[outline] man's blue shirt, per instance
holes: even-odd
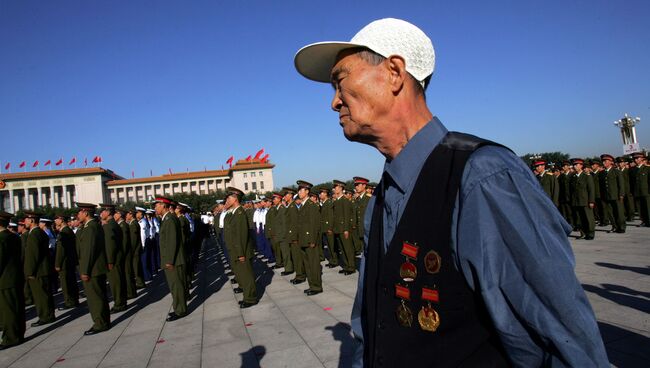
[[[522,160],[503,147],[486,146],[477,150],[466,163],[452,218],[451,246],[456,268],[462,272],[470,288],[482,296],[493,323],[510,361],[514,366],[527,367],[540,366],[609,367],[608,361],[592,309],[574,272],[575,261],[567,236],[571,229],[541,188],[536,178]],[[384,218],[384,249],[388,248],[425,160],[448,132],[436,117],[416,134],[392,161],[386,161],[383,174],[385,191]],[[359,285],[352,313],[352,330],[361,339],[361,304],[365,258],[361,259]],[[369,202],[365,216],[366,245],[374,204],[374,196]],[[361,363],[362,349],[356,353],[358,367]]]

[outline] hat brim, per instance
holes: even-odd
[[[306,78],[318,82],[330,83],[331,71],[335,64],[337,57],[341,51],[348,49],[366,46],[349,42],[329,41],[326,42],[319,42],[305,46],[298,51],[294,58],[294,63],[298,72]]]

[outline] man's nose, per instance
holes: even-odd
[[[331,104],[331,107],[334,111],[339,112],[343,104],[339,94],[339,90],[335,91]]]

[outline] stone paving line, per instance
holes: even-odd
[[[334,269],[323,268],[324,293],[309,297],[304,294],[307,284],[293,285],[288,281],[295,275],[281,276],[279,270],[272,270],[260,259],[255,259],[254,266],[257,277],[258,294],[262,296],[258,305],[243,310],[238,307],[239,295],[235,293],[212,240],[206,242],[188,308],[190,315],[174,322],[164,321],[171,305],[171,298],[162,274],[156,277],[144,290],[140,290],[138,298],[129,302],[129,310],[112,316],[113,326],[108,332],[86,337],[82,334],[92,323],[85,307],[57,313],[57,323],[35,328],[28,327],[25,344],[0,352],[0,367],[225,367],[267,368],[284,367],[349,367],[351,354],[357,345],[349,330],[350,314],[359,275],[343,276]],[[625,234],[608,233],[600,226],[593,241],[571,239],[576,259],[576,273],[586,291],[597,317],[610,362],[615,367],[650,367],[650,235],[650,228],[636,228],[633,222]],[[28,325],[36,319],[32,306],[27,311]]]

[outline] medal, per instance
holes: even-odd
[[[424,287],[422,289],[422,299],[427,301],[427,305],[422,307],[418,314],[418,321],[422,329],[426,331],[435,332],[440,324],[440,319],[439,315],[432,306],[431,302],[439,303],[439,294],[437,290]]]
[[[417,256],[419,248],[417,245],[408,243],[409,242],[403,242],[403,246],[401,254],[405,256],[406,261],[401,265],[399,273],[401,278],[406,282],[410,282],[414,281],[417,275],[417,269],[415,265],[409,261],[411,259],[417,259]]]
[[[439,272],[440,271],[441,263],[441,258],[438,254],[438,253],[432,250],[425,255],[424,259],[424,263],[426,271],[431,274],[435,274]]]
[[[413,319],[413,314],[410,308],[406,305],[406,301],[410,299],[410,291],[407,287],[397,284],[395,285],[396,291],[396,295],[400,300],[400,304],[396,310],[396,316],[399,324],[404,327],[411,327]]]

